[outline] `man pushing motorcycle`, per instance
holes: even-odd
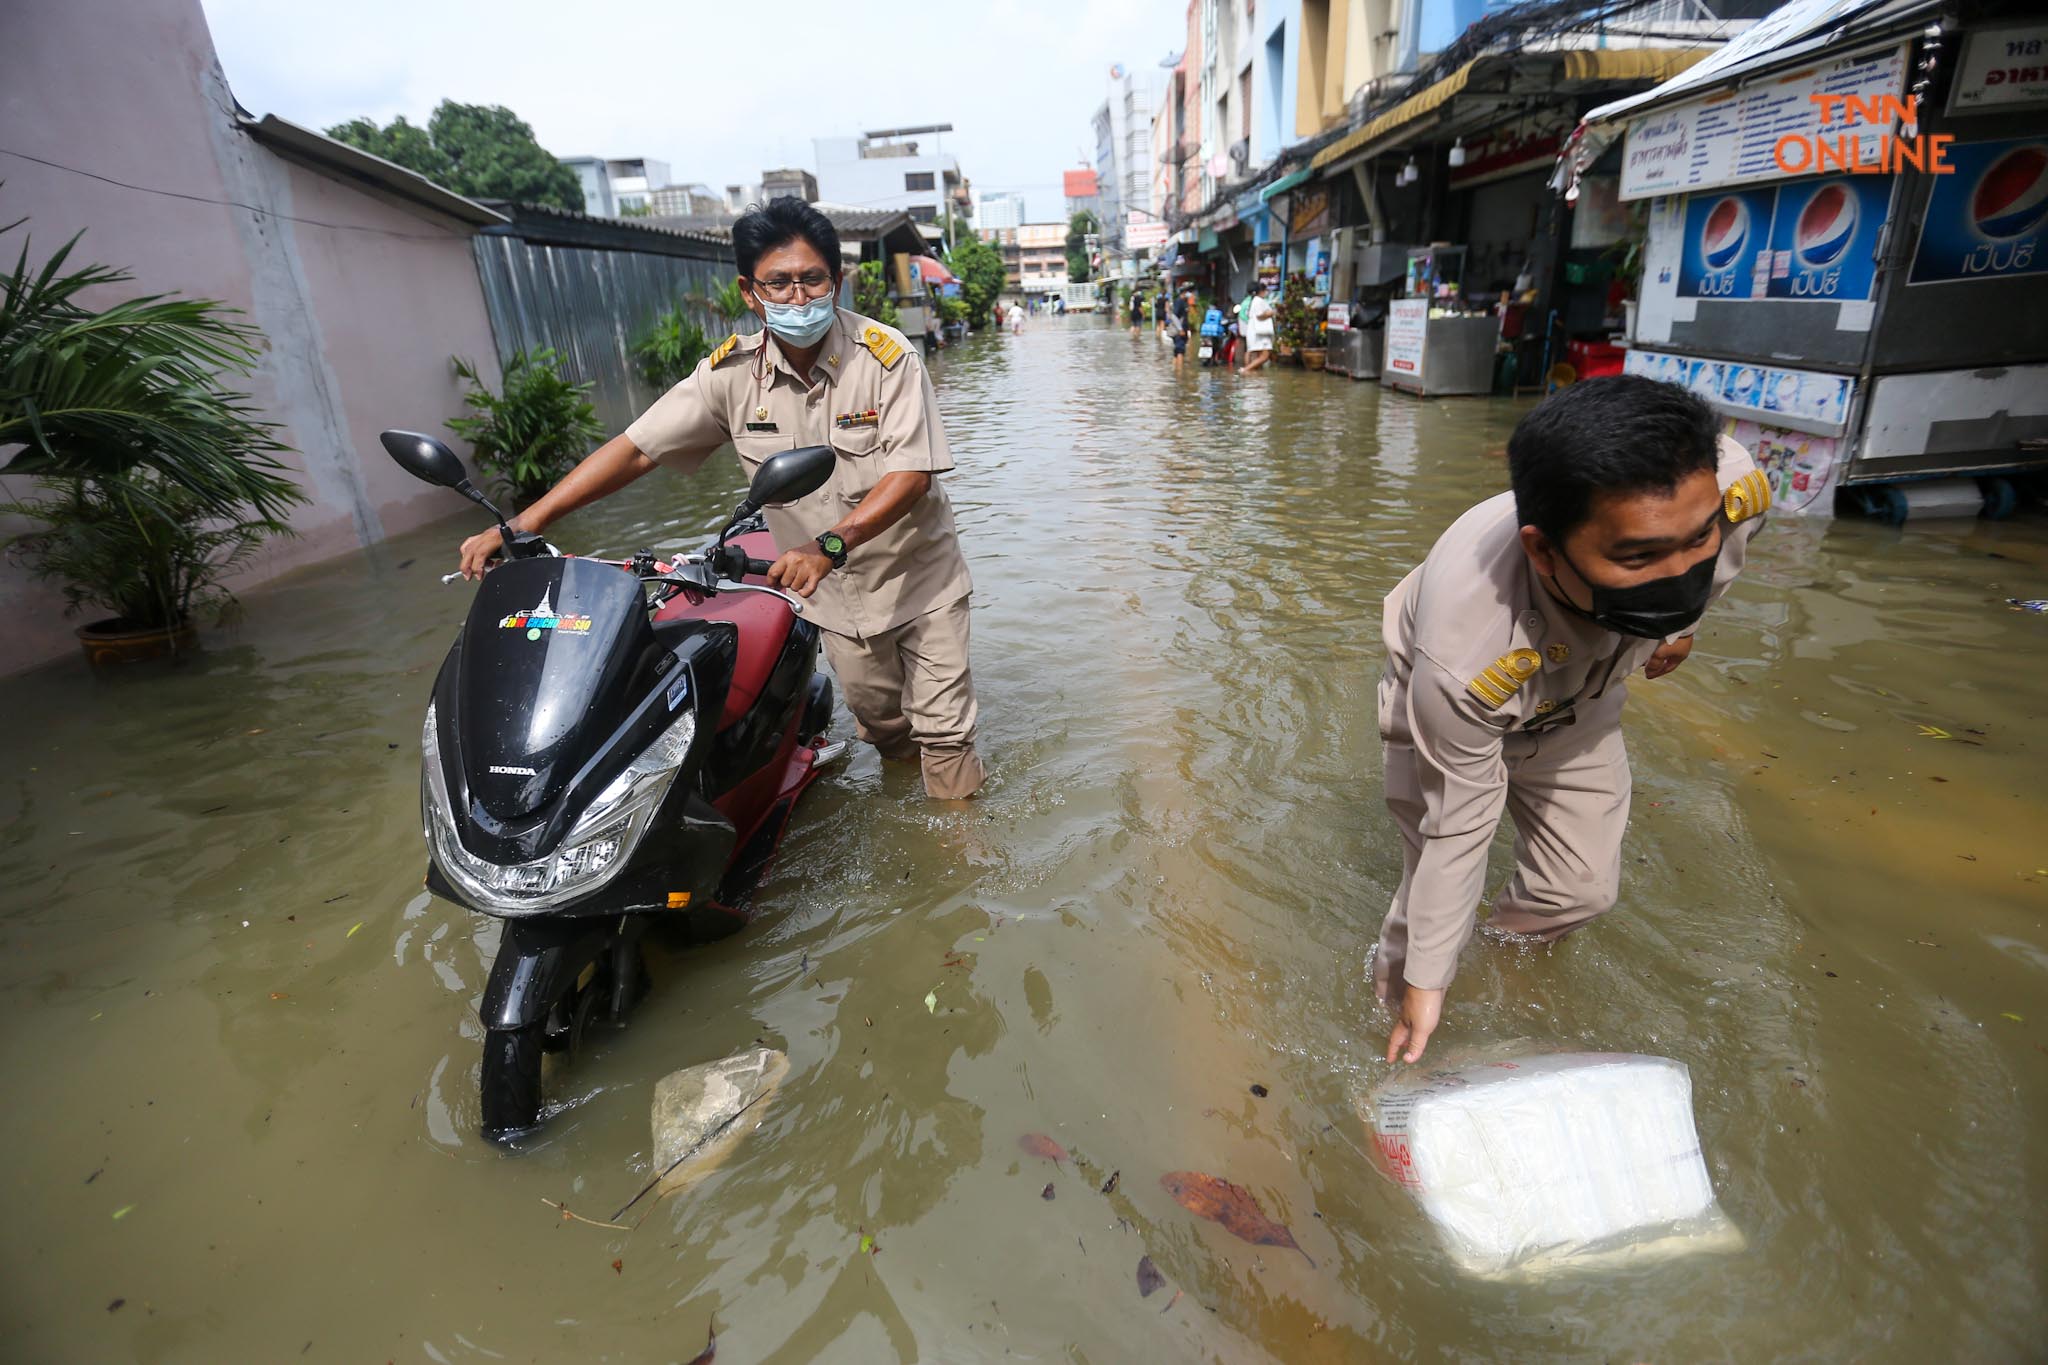
[[[976,746],[978,712],[968,659],[971,578],[959,547],[950,501],[936,476],[954,468],[932,385],[915,347],[898,331],[835,305],[843,277],[838,234],[825,215],[799,199],[781,197],[740,217],[731,229],[742,291],[765,331],[730,337],[622,433],[603,444],[509,525],[538,534],[560,517],[623,488],[663,463],[689,474],[729,441],[750,476],[766,458],[793,447],[830,444],[837,458],[833,479],[817,492],[765,514],[779,554],[768,574],[770,582],[803,598],[862,738],[889,759],[920,762],[928,796],[947,800],[974,796],[986,777]],[[494,528],[471,537],[460,548],[464,576],[477,577],[500,551],[500,533]]]

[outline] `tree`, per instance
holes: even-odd
[[[1099,221],[1091,211],[1083,210],[1072,215],[1066,241],[1066,251],[1070,281],[1085,281],[1091,277],[1091,265],[1086,240],[1087,236],[1100,233]]]
[[[854,311],[889,326],[900,326],[900,313],[890,297],[883,263],[876,261],[864,261],[857,266],[854,285]]]
[[[961,296],[965,303],[970,326],[978,329],[987,324],[992,307],[1007,284],[1007,271],[1000,252],[973,233],[966,233],[956,242],[946,264],[961,281]]]
[[[424,131],[401,117],[380,129],[373,120],[361,117],[327,129],[327,135],[396,163],[466,197],[504,200],[581,211],[585,202],[577,174],[536,143],[530,126],[505,107],[441,102]]]

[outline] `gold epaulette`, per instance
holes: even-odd
[[[735,332],[711,353],[708,359],[710,367],[715,367],[731,354],[739,344],[741,337]]]
[[[862,343],[886,369],[892,368],[900,360],[904,348],[879,327],[869,326],[862,334]]]
[[[1724,514],[1729,524],[1736,524],[1764,513],[1771,504],[1771,493],[1768,479],[1761,471],[1752,470],[1732,483],[1724,493]]]
[[[1490,709],[1496,709],[1506,703],[1529,677],[1533,676],[1541,666],[1541,657],[1534,649],[1515,649],[1504,655],[1468,683],[1468,689]]]

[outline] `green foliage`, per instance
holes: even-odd
[[[620,218],[636,218],[653,216],[653,206],[651,202],[620,206],[617,211],[616,216]]]
[[[713,343],[698,323],[687,316],[679,305],[660,315],[649,329],[633,346],[633,358],[640,375],[649,385],[664,392],[690,374],[711,350]]]
[[[694,296],[693,301],[709,309],[722,320],[730,325],[751,311],[737,277],[726,280],[707,294]]]
[[[1084,210],[1071,215],[1066,242],[1066,252],[1070,281],[1083,282],[1090,278],[1090,263],[1085,239],[1087,235],[1100,233],[1099,222],[1094,213]]]
[[[900,326],[900,317],[896,305],[890,298],[884,264],[878,260],[859,263],[854,280],[854,311],[889,326]]]
[[[988,323],[993,306],[1007,284],[1007,271],[1000,251],[970,232],[956,242],[947,262],[948,266],[961,282],[961,298],[966,308],[966,319],[972,328],[980,329]]]
[[[216,302],[152,294],[91,310],[79,301],[80,293],[127,283],[128,272],[96,264],[65,270],[77,236],[32,270],[25,239],[14,267],[0,285],[0,450],[18,447],[3,472],[43,479],[43,496],[8,502],[0,511],[40,521],[42,527],[11,539],[9,549],[33,574],[61,583],[73,607],[103,604],[139,626],[178,625],[196,605],[232,600],[217,585],[266,535],[291,533],[285,519],[305,498],[278,457],[287,452],[275,425],[259,419],[247,396],[224,387],[224,374],[249,375],[261,355],[263,335]]]
[[[1286,278],[1274,320],[1276,341],[1281,348],[1290,350],[1319,345],[1321,337],[1320,317],[1307,301],[1313,292],[1311,283],[1305,274],[1293,273]]]
[[[538,145],[529,125],[503,106],[462,104],[444,100],[435,110],[425,131],[399,118],[381,130],[371,119],[359,118],[326,129],[327,135],[417,172],[456,193],[472,198],[497,199],[583,211],[582,185],[575,172]]]
[[[945,323],[966,322],[969,316],[969,309],[964,299],[957,297],[942,297],[939,303],[941,321]]]
[[[455,358],[456,373],[474,386],[464,402],[479,415],[449,419],[448,426],[472,445],[479,465],[507,484],[522,503],[543,493],[582,458],[603,430],[587,397],[591,384],[572,384],[559,373],[559,356],[550,348],[517,353],[505,364],[503,396],[491,394],[469,362]]]

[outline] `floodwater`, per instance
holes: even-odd
[[[948,351],[934,365],[960,469],[950,482],[977,582],[974,649],[992,786],[967,809],[938,809],[867,750],[808,796],[748,931],[659,961],[653,998],[576,1065],[543,1140],[509,1155],[477,1137],[477,1006],[495,928],[422,892],[416,741],[428,684],[470,592],[436,583],[470,517],[249,594],[244,624],[168,675],[95,679],[70,662],[0,684],[12,731],[3,804],[12,862],[0,915],[0,1147],[8,1166],[0,1350],[9,1360],[688,1361],[716,1322],[719,1361],[2025,1360],[2048,1344],[2048,764],[2048,619],[2008,611],[2004,597],[2048,597],[2048,529],[2040,521],[1917,527],[1776,522],[1676,676],[1636,687],[1628,722],[1637,786],[1619,910],[1555,951],[1471,946],[1432,1053],[1505,1042],[1660,1053],[1688,1064],[1708,1169],[1745,1250],[1525,1284],[1474,1281],[1454,1269],[1405,1193],[1374,1173],[1357,1103],[1389,1070],[1363,964],[1401,863],[1380,799],[1373,705],[1380,599],[1458,511],[1505,484],[1500,451],[1521,404],[1414,400],[1324,374],[1171,373],[1157,340],[1077,317]],[[654,1081],[761,1040],[788,1051],[793,1070],[759,1128],[715,1174],[626,1233],[563,1219],[544,1199],[603,1221],[647,1178]],[[566,549],[612,553],[701,541],[741,484],[729,460],[691,481],[659,476],[556,530]],[[1212,1172],[1248,1188],[1307,1254],[1247,1244],[1181,1210],[1158,1183],[1169,1170]],[[1048,1133],[1075,1155],[1059,1166],[1019,1151],[1021,1134]],[[1138,1296],[1141,1254],[1167,1287]]]

